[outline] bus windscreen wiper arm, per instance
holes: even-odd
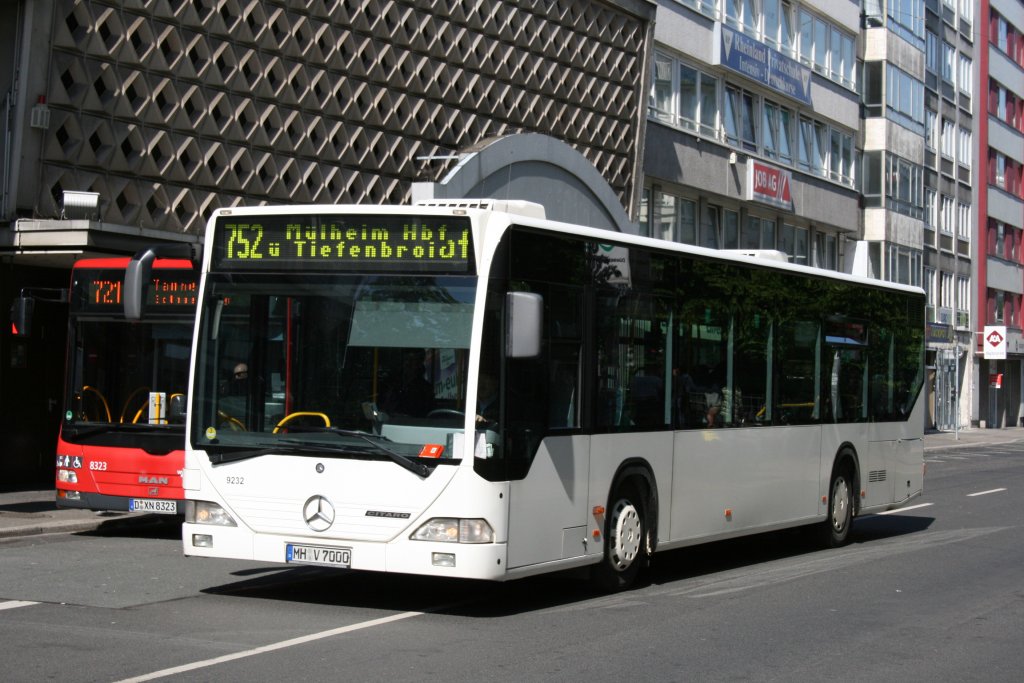
[[[335,427],[312,427],[302,429],[302,431],[311,431],[331,433],[342,436],[361,439],[373,448],[374,452],[384,455],[396,463],[421,477],[426,478],[432,472],[428,467],[388,448],[380,442],[390,440],[385,437],[376,435],[361,431],[343,429]]]
[[[212,464],[224,464],[274,454],[284,455],[289,454],[300,455],[311,452],[325,452],[351,455],[356,448],[287,440],[281,440],[276,445],[255,449],[247,449],[226,453],[215,453],[208,455]],[[363,438],[372,448],[371,453],[383,455],[398,465],[423,478],[429,476],[431,470],[426,466],[380,445],[368,438]],[[356,432],[347,433],[341,430],[336,431],[345,436],[367,436]],[[363,453],[367,452],[360,448]]]

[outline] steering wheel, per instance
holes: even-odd
[[[427,415],[428,418],[441,417],[449,417],[464,418],[465,414],[464,412],[452,409],[444,408],[438,408],[430,411]]]

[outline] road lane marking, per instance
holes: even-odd
[[[877,513],[879,515],[886,515],[897,514],[912,510],[928,507],[933,505],[933,503],[923,503],[917,505],[899,508],[885,511]]]
[[[307,635],[230,654],[165,669],[131,678],[123,679],[116,683],[138,683],[187,672],[257,655],[275,651],[331,637],[378,626],[430,613],[426,611],[411,611],[371,620]]]
[[[16,608],[30,606],[40,603],[32,601],[26,601],[12,600],[10,601],[6,601],[0,602],[0,610],[3,610]]]
[[[967,494],[967,497],[973,497],[991,494],[1001,492],[1008,490],[1005,488],[998,488],[984,491]]]

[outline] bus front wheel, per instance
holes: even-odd
[[[821,535],[825,545],[829,547],[840,547],[848,542],[851,523],[853,518],[854,500],[854,483],[852,473],[852,469],[848,463],[843,463],[835,467],[830,480],[828,506],[828,516],[821,528]]]
[[[608,591],[622,590],[629,587],[634,582],[647,554],[647,528],[643,496],[634,484],[627,482],[617,486],[612,494],[605,526],[604,554],[601,563],[596,566],[593,573],[593,580],[598,588]]]

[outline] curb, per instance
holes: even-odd
[[[16,538],[57,533],[76,533],[95,530],[110,520],[101,520],[93,521],[83,520],[64,522],[46,521],[22,526],[0,527],[0,539]]]
[[[153,516],[143,513],[123,513],[116,516],[100,516],[104,514],[81,510],[74,518],[62,519],[49,516],[33,519],[28,514],[20,513],[26,517],[24,524],[9,519],[4,523],[4,515],[0,512],[0,540],[15,538],[61,533],[79,533],[93,531],[102,528],[115,529],[141,523]],[[82,516],[83,513],[94,516]]]

